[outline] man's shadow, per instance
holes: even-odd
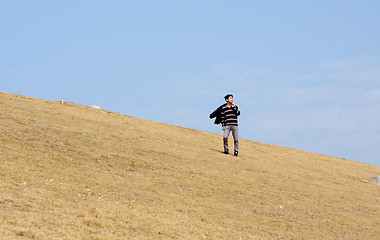
[[[220,149],[211,148],[210,150],[214,152],[216,152],[224,154],[224,151],[218,150]]]

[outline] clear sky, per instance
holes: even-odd
[[[152,120],[214,132],[221,133],[221,125],[215,125],[208,117],[212,111],[224,102],[223,96],[231,92],[241,112],[239,120],[239,135],[243,138],[380,165],[380,1],[376,0],[273,0],[269,1],[241,0],[232,1],[222,0],[162,0],[158,1],[148,0],[135,1],[121,0],[67,0],[63,1],[37,0],[0,0],[0,90],[35,97],[53,100],[61,99],[87,105],[98,105],[102,108]]]

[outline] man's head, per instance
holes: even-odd
[[[233,95],[232,94],[228,94],[224,97],[226,102],[228,102],[232,103],[233,101]]]

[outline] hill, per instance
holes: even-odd
[[[142,119],[102,109],[95,109],[82,105],[69,102],[62,103],[8,93],[0,92],[0,187],[0,239],[380,239],[380,186],[367,182],[370,176],[380,175],[380,167],[364,163],[249,140],[241,139],[239,157],[221,154],[222,136],[218,134]]]

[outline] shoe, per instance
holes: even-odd
[[[238,151],[234,151],[234,156],[238,156]]]
[[[226,150],[225,149],[224,154],[229,154],[229,152],[230,151]]]

